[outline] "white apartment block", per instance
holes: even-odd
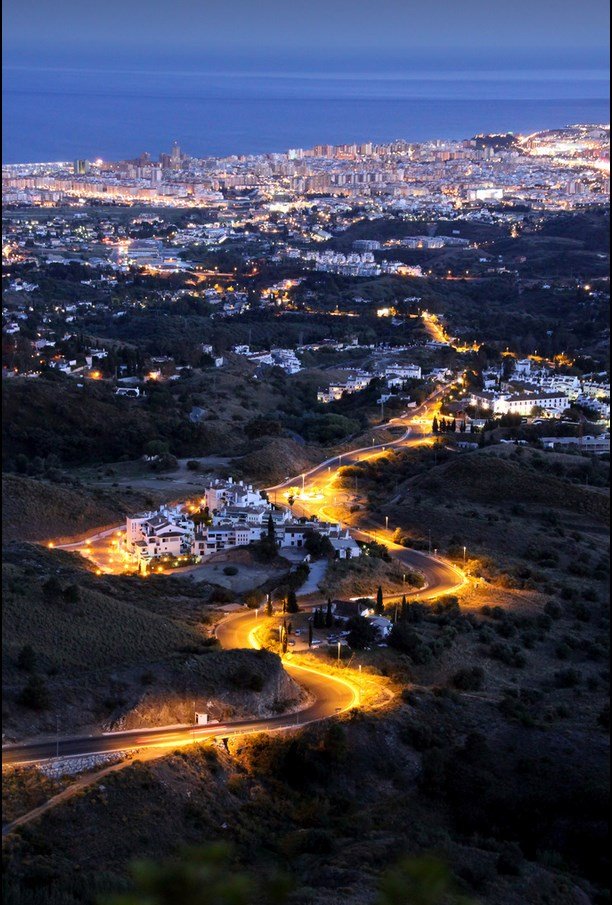
[[[509,394],[502,394],[486,391],[479,391],[471,393],[471,403],[485,409],[490,409],[494,415],[515,414],[527,417],[532,415],[535,409],[541,409],[546,414],[553,416],[559,415],[569,407],[569,397],[565,391],[539,391]]]

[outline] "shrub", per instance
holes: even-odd
[[[520,848],[515,843],[507,843],[500,853],[497,860],[497,870],[499,874],[504,875],[516,876],[520,875],[523,858]]]
[[[451,683],[456,689],[467,691],[477,691],[481,689],[484,681],[484,670],[480,667],[476,666],[458,670],[451,678]]]
[[[579,671],[571,668],[557,671],[554,675],[554,681],[557,688],[570,688],[575,687],[581,683],[581,675]]]
[[[230,566],[225,566],[223,569],[223,573],[227,576],[234,576],[238,574],[238,568],[234,566],[228,565]]]
[[[69,603],[74,604],[78,604],[81,599],[81,594],[79,586],[75,584],[71,584],[66,587],[63,592],[65,600]]]
[[[48,708],[50,704],[50,696],[46,685],[43,679],[37,675],[32,675],[27,684],[18,697],[18,703],[25,707],[35,710],[44,710]]]
[[[22,647],[17,658],[17,665],[19,669],[28,672],[34,672],[36,665],[36,655],[34,649],[29,644]]]

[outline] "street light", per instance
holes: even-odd
[[[385,515],[385,522],[386,530],[388,530],[388,526],[389,520],[388,514],[386,517]]]
[[[341,644],[341,643],[339,640],[337,645],[338,649],[338,665],[340,662]]]
[[[466,546],[463,546],[463,562],[465,568],[466,562]]]

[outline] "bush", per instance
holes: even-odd
[[[264,685],[264,679],[259,673],[250,671],[246,668],[241,667],[232,674],[231,680],[235,688],[247,691],[262,692]]]
[[[228,565],[230,566],[225,566],[223,569],[223,573],[227,576],[234,576],[238,574],[238,568],[234,566]]]
[[[465,691],[477,691],[482,688],[484,680],[484,670],[480,667],[476,666],[458,670],[451,678],[451,684],[457,689]]]
[[[186,465],[187,469],[191,471],[198,471],[200,468],[200,463],[196,460],[187,460]]]
[[[570,669],[561,670],[557,671],[554,675],[555,684],[557,688],[573,688],[580,684],[582,678],[580,672],[574,669],[568,668]]]
[[[81,594],[79,586],[75,584],[71,584],[66,587],[63,592],[65,600],[69,603],[74,604],[78,604],[81,600]]]
[[[28,672],[34,672],[36,665],[36,655],[34,649],[29,644],[22,647],[17,658],[17,665],[19,669]]]
[[[25,707],[35,710],[46,710],[50,705],[50,698],[48,690],[44,681],[40,676],[32,675],[27,684],[18,697],[18,703]]]
[[[523,860],[523,856],[519,846],[513,843],[507,843],[499,854],[497,861],[497,872],[502,875],[516,876],[520,875]]]

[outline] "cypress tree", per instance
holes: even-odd
[[[384,614],[384,602],[383,595],[382,586],[378,585],[375,608],[375,612],[379,615]]]
[[[332,603],[330,598],[328,598],[327,605],[325,620],[325,627],[332,627],[333,625]]]
[[[269,514],[267,528],[267,538],[275,542],[276,542],[274,520],[273,519],[271,511]]]
[[[437,434],[439,431],[439,424],[438,419],[434,416],[432,423],[432,433]]]
[[[295,613],[299,612],[299,608],[296,594],[295,590],[291,589],[287,592],[286,611],[289,613]]]
[[[312,621],[310,621],[308,627],[308,646],[310,647],[312,646],[313,636],[313,625]]]

